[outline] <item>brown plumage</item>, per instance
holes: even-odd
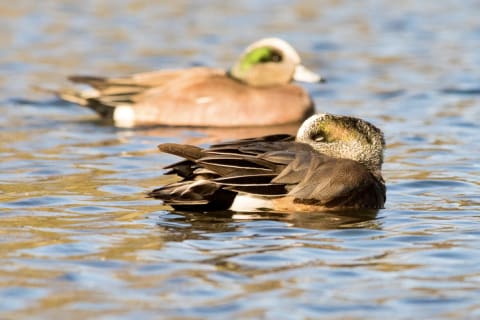
[[[91,90],[78,91],[73,89],[61,90],[55,93],[62,99],[85,106],[95,111],[104,119],[122,127],[145,125],[196,126],[214,126],[218,127],[275,125],[299,122],[313,114],[314,108],[313,101],[304,89],[290,82],[294,80],[309,82],[319,82],[324,79],[302,67],[298,54],[288,43],[276,38],[261,39],[249,46],[236,64],[228,71],[212,68],[202,67],[174,70],[163,70],[136,74],[127,77],[111,78],[75,75],[68,78],[71,82],[89,85]]]
[[[183,180],[156,189],[149,193],[150,197],[161,199],[167,204],[177,209],[197,211],[229,209],[238,194],[269,200],[269,209],[281,211],[316,211],[326,209],[351,208],[363,208],[378,209],[384,207],[386,189],[380,172],[383,156],[384,141],[381,131],[365,121],[356,118],[328,115],[315,115],[306,121],[300,129],[296,139],[289,135],[273,135],[257,138],[238,140],[214,145],[205,149],[187,145],[171,144],[158,145],[161,151],[182,157],[186,160],[167,166],[169,170],[166,174],[178,174]],[[342,132],[342,136],[338,136],[338,132]],[[337,135],[334,140],[332,135]]]

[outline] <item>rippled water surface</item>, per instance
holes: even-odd
[[[480,36],[479,1],[174,1],[34,1],[20,0],[0,3],[0,109],[0,318],[99,319],[202,319],[372,319],[480,319]],[[66,75],[73,73],[116,75],[153,69],[202,65],[227,67],[251,41],[269,35],[284,37],[298,49],[306,65],[328,77],[328,84],[307,86],[319,111],[356,115],[370,120],[384,130],[388,144],[384,174],[388,187],[387,208],[376,213],[336,214],[256,214],[218,213],[214,214],[168,213],[160,202],[145,198],[145,192],[164,183],[162,167],[175,159],[155,151],[161,141],[207,143],[239,135],[258,134],[262,131],[207,131],[165,128],[121,130],[101,124],[91,112],[36,91],[33,86],[64,87]]]

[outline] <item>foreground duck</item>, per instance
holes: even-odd
[[[136,74],[126,77],[112,78],[85,76],[72,76],[68,79],[76,83],[88,84],[92,89],[82,91],[72,90],[60,90],[56,93],[60,98],[92,109],[103,118],[121,127],[129,127],[145,125],[196,126],[213,126],[220,127],[277,125],[302,121],[314,113],[314,106],[311,98],[303,88],[290,83],[291,81],[322,82],[322,78],[304,67],[298,54],[287,42],[277,38],[265,38],[250,45],[231,69],[227,71],[220,69],[202,67],[174,70],[163,70]]]
[[[230,208],[237,211],[257,209],[269,209],[277,211],[320,211],[326,209],[341,209],[354,208],[377,209],[383,208],[386,198],[386,188],[381,173],[385,143],[382,132],[372,124],[357,118],[328,114],[318,114],[310,117],[301,125],[296,137],[288,135],[273,135],[257,138],[238,140],[215,145],[205,149],[194,146],[168,143],[159,145],[161,151],[184,158],[184,160],[167,166],[170,170],[165,174],[176,174],[182,177],[180,181],[163,186],[150,192],[148,196],[162,200],[175,209],[191,211],[225,210]]]

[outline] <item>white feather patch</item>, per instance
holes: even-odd
[[[132,107],[128,105],[120,105],[115,108],[113,115],[113,119],[116,126],[126,128],[130,128],[134,126],[135,124],[135,115],[134,111]]]
[[[273,209],[272,205],[271,200],[265,199],[244,195],[238,194],[235,198],[233,203],[230,209],[234,211],[255,211],[259,209]]]

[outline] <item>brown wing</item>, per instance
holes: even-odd
[[[239,149],[243,152],[249,151],[253,149],[258,151],[257,158],[270,164],[273,172],[269,175],[251,174],[240,172],[237,176],[233,173],[215,180],[230,190],[264,196],[286,196],[294,198],[295,203],[299,203],[317,205],[329,208],[345,207],[354,208],[382,208],[386,199],[384,182],[382,178],[374,175],[364,166],[352,160],[334,158],[314,152],[309,145],[296,143],[276,143],[277,150],[267,152],[257,145],[251,145]],[[210,167],[214,172],[216,167]]]
[[[376,209],[383,208],[386,198],[386,192],[384,183],[382,178],[376,176],[372,173],[364,166],[352,160],[346,159],[338,159],[319,154],[302,152],[297,154],[296,158],[271,182],[281,184],[285,184],[289,191],[288,195],[294,198],[296,203],[312,204],[316,204],[331,208],[338,207],[361,208],[369,208]]]
[[[143,124],[159,123],[178,126],[214,126],[221,127],[246,126],[275,125],[298,122],[313,114],[313,104],[305,90],[295,85],[289,84],[272,87],[261,88],[248,86],[223,74],[213,74],[188,78],[180,78],[163,86],[150,89],[135,97],[135,105],[136,121]]]
[[[170,170],[165,174],[177,174],[183,179],[178,182],[169,184],[156,189],[149,193],[150,197],[161,199],[167,204],[177,209],[202,210],[223,210],[229,208],[238,191],[228,185],[223,184],[216,180],[226,177],[235,177],[242,176],[249,180],[253,178],[257,188],[262,189],[262,184],[271,185],[271,180],[276,176],[277,164],[260,158],[257,155],[268,150],[281,149],[281,143],[289,143],[288,140],[293,140],[293,136],[285,135],[273,135],[260,138],[239,140],[215,145],[208,149],[202,149],[193,146],[174,144],[163,144],[158,146],[161,151],[179,156],[186,159],[165,167]],[[262,193],[272,192],[276,195],[285,194],[286,190],[283,185],[277,184]]]
[[[255,139],[246,139],[215,145],[198,153],[189,146],[184,153],[173,150],[170,143],[168,148],[160,146],[162,150],[189,159],[168,167],[185,178],[179,182],[162,187],[151,192],[150,196],[164,200],[168,204],[178,207],[178,203],[187,206],[205,205],[219,209],[228,209],[214,204],[217,200],[221,205],[226,206],[225,195],[232,201],[237,192],[270,198],[293,197],[296,203],[309,204],[330,207],[382,208],[385,201],[385,187],[381,178],[372,174],[362,165],[352,160],[332,158],[316,152],[308,145],[294,142],[292,136],[276,135]],[[222,197],[217,198],[219,190],[223,192]],[[192,153],[197,155],[192,157]]]
[[[142,99],[143,95],[149,95],[149,91],[155,88],[162,88],[171,83],[183,82],[187,79],[198,78],[209,76],[213,74],[224,74],[223,70],[201,67],[196,68],[172,70],[162,70],[135,74],[125,77],[112,78],[80,75],[73,75],[68,78],[72,82],[91,86],[95,91],[88,90],[84,91],[66,90],[62,90],[57,93],[59,97],[68,101],[87,106],[96,111],[101,108],[113,108],[121,104],[132,104]]]

